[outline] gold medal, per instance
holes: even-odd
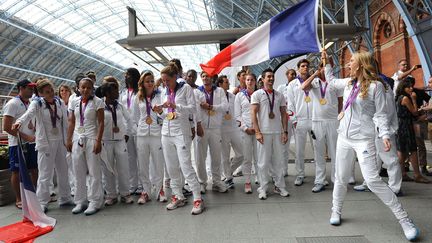
[[[275,117],[275,116],[274,112],[270,112],[269,114],[269,118],[272,119],[276,118]]]
[[[227,120],[231,120],[232,118],[231,114],[227,113],[224,115],[224,119]]]
[[[343,111],[339,113],[337,119],[340,121],[344,116],[344,112]]]
[[[319,102],[320,102],[321,105],[323,105],[327,104],[327,100],[325,98],[321,98]]]
[[[151,125],[153,121],[151,117],[149,116],[147,116],[145,122],[147,123],[145,124]]]
[[[169,112],[167,115],[167,119],[170,120],[172,120],[176,118],[176,116],[175,112]]]
[[[214,116],[216,113],[217,112],[213,110],[209,110],[208,113],[209,116]]]
[[[307,103],[311,102],[311,97],[309,96],[305,96],[304,101]]]
[[[57,135],[59,133],[59,129],[57,127],[53,127],[53,130],[52,128],[51,132],[53,135]]]
[[[78,127],[77,131],[79,132],[77,133],[84,133],[85,132],[85,128],[83,126],[79,126],[81,127]]]
[[[115,126],[117,127],[113,127],[112,131],[115,133],[118,133],[120,131],[119,127]]]

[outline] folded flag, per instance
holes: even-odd
[[[200,64],[201,68],[211,76],[219,73],[226,67],[231,67],[253,65],[276,57],[293,54],[311,53],[320,51],[320,45],[317,33],[318,9],[318,4],[319,0],[304,0],[273,17],[260,26],[239,39],[224,49],[209,61],[205,64]]]

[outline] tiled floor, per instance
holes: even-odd
[[[102,210],[94,216],[72,215],[69,208],[60,210],[55,203],[50,206],[49,215],[57,219],[57,224],[53,232],[39,238],[36,242],[202,242],[297,242],[296,237],[357,236],[363,236],[371,242],[406,242],[402,229],[388,208],[375,196],[369,192],[354,192],[351,185],[344,205],[343,225],[336,227],[329,225],[329,221],[332,193],[331,187],[323,192],[315,194],[311,192],[313,184],[314,164],[309,162],[306,166],[307,177],[304,186],[294,187],[294,164],[289,165],[290,176],[285,177],[291,197],[285,198],[271,193],[266,201],[259,200],[254,186],[254,193],[250,195],[243,194],[243,181],[241,177],[235,179],[236,188],[225,194],[208,191],[204,198],[207,210],[201,215],[195,216],[190,215],[191,204],[173,211],[167,211],[164,204],[154,201],[142,206],[136,204],[128,205],[119,204]],[[400,200],[421,231],[421,242],[432,242],[432,186],[412,183],[403,183],[404,196]],[[13,205],[0,208],[0,225],[5,225],[19,221],[21,217],[20,212]],[[357,166],[357,181],[361,179],[359,168]]]

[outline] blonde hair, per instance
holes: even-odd
[[[383,82],[382,81],[378,76],[378,74],[375,66],[374,65],[374,59],[371,53],[369,52],[357,52],[353,54],[353,58],[358,62],[360,72],[358,76],[356,77],[358,81],[362,81],[360,83],[360,92],[359,97],[363,99],[367,97],[369,88],[371,83],[374,82],[379,81]]]
[[[71,87],[70,87],[67,85],[63,84],[59,86],[58,89],[58,95],[61,99],[63,97],[60,97],[60,90],[63,88],[67,90],[69,93],[69,97],[72,93],[72,91]]]
[[[37,81],[36,88],[38,92],[38,94],[41,94],[43,89],[48,86],[50,86],[53,90],[54,92],[54,86],[52,82],[50,80],[46,79],[41,79]]]
[[[147,76],[155,76],[152,73],[148,72],[147,72],[142,75],[141,76],[138,83],[138,92],[137,96],[139,100],[139,101],[143,101],[146,95],[146,91],[144,87],[144,81]]]
[[[178,68],[176,64],[172,62],[171,61],[168,65],[161,70],[161,74],[166,74],[171,77],[175,77],[177,76],[179,72]]]

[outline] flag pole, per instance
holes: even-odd
[[[321,25],[321,30],[322,46],[322,51],[324,51],[325,45],[324,27],[324,23],[323,6],[323,0],[320,0],[320,9]],[[325,67],[326,63],[326,60],[322,60]]]

